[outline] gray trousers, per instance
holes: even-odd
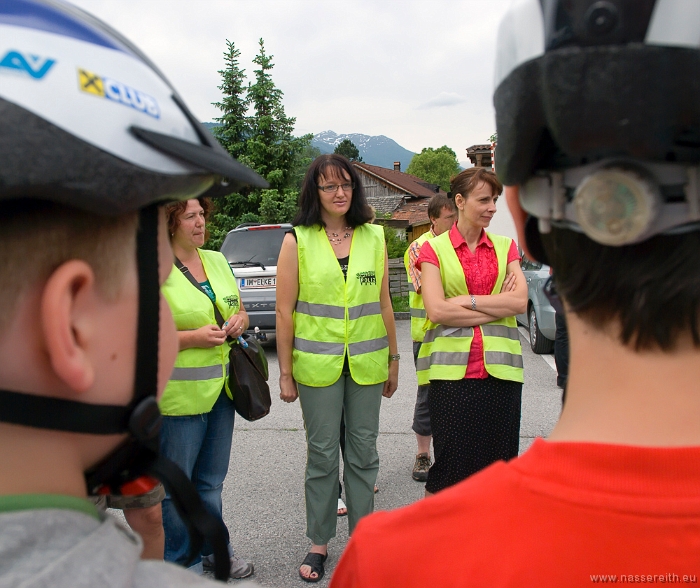
[[[340,421],[343,410],[345,415],[346,445],[344,468],[344,479],[350,532],[352,532],[360,518],[374,511],[374,485],[378,474],[379,461],[376,445],[379,427],[379,414],[381,403],[383,383],[369,386],[358,385],[348,374],[343,374],[333,385],[325,387],[310,387],[298,383],[299,395],[307,437],[307,462],[305,480],[305,491],[307,526],[307,536],[315,545],[323,545],[336,535]]]

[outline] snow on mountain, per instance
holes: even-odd
[[[331,130],[315,134],[311,143],[323,153],[331,153],[343,140],[348,139],[357,147],[364,162],[369,164],[392,169],[395,161],[400,161],[402,171],[406,170],[414,153],[402,147],[392,139],[383,135],[377,136],[371,136],[357,133],[347,134],[338,134]]]

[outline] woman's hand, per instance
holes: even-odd
[[[506,276],[502,285],[500,292],[502,293],[514,291],[516,287],[516,277],[514,272],[509,272]]]
[[[298,396],[298,392],[296,383],[291,375],[281,375],[279,380],[280,392],[280,399],[288,403],[294,402]]]
[[[397,389],[398,385],[398,381],[399,361],[391,361],[389,364],[389,375],[387,380],[384,384],[382,395],[387,398],[391,398],[394,393]]]
[[[221,345],[226,341],[226,333],[216,325],[209,324],[199,328],[191,332],[192,342],[194,344],[189,347],[194,347],[209,348]]]
[[[235,339],[243,334],[247,328],[245,318],[240,314],[234,314],[224,323],[223,327],[223,332],[227,335]]]

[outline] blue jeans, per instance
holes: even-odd
[[[188,416],[164,416],[160,438],[161,453],[179,466],[194,484],[206,508],[222,522],[222,493],[223,483],[228,471],[235,415],[234,404],[223,391],[210,412],[205,414]],[[176,510],[168,493],[162,504],[165,535],[165,550],[164,559],[184,566],[189,559],[190,541],[187,529]],[[189,565],[201,569],[201,556],[212,554],[212,548],[206,541],[199,555]],[[233,551],[228,547],[232,556]]]

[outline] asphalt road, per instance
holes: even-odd
[[[299,403],[287,404],[279,400],[277,357],[273,346],[267,349],[270,368],[270,380],[273,402],[270,415],[253,424],[238,418],[234,433],[230,470],[223,491],[224,518],[230,530],[232,544],[237,554],[254,562],[256,571],[253,578],[258,586],[276,588],[306,585],[299,579],[297,570],[311,543],[305,536],[305,519],[303,485],[306,450],[302,416]],[[413,363],[409,321],[397,321],[399,351],[401,355],[399,386],[393,398],[382,400],[378,446],[380,461],[378,480],[379,491],[375,503],[377,510],[395,509],[423,498],[423,484],[412,481],[411,472],[416,450],[415,436],[411,429],[417,383]],[[520,451],[524,451],[537,436],[546,436],[554,425],[560,411],[561,391],[555,385],[556,376],[551,358],[531,353],[525,330],[521,329],[525,375],[523,394]],[[337,537],[330,542],[325,578],[317,586],[327,586],[348,538],[347,517],[338,518]]]

